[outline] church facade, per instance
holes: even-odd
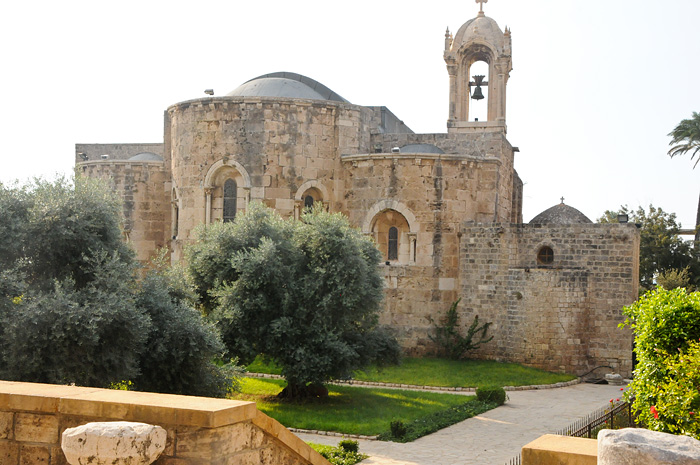
[[[447,133],[417,135],[387,108],[354,105],[313,79],[294,73],[273,73],[250,80],[224,96],[209,96],[174,104],[166,110],[163,144],[76,144],[76,168],[81,174],[106,180],[124,199],[125,235],[144,263],[158,248],[169,247],[174,261],[179,261],[196,225],[232,220],[254,201],[262,202],[286,217],[298,217],[304,208],[321,202],[327,210],[344,213],[356,227],[373,237],[385,260],[379,265],[386,281],[386,300],[381,322],[394,328],[407,353],[428,353],[434,349],[429,334],[457,298],[462,323],[468,325],[475,316],[492,323],[489,331],[495,338],[476,352],[479,357],[518,362],[550,370],[580,374],[604,364],[627,376],[631,371],[631,332],[616,327],[622,320],[621,309],[637,297],[639,234],[633,224],[595,224],[562,202],[525,225],[522,218],[523,184],[514,168],[515,147],[506,139],[506,92],[511,66],[511,33],[480,12],[453,35],[446,32],[444,54],[450,85]],[[470,103],[486,91],[488,115],[485,121],[470,121]],[[471,67],[478,62],[486,63],[489,75],[471,77]]]

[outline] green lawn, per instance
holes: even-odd
[[[255,401],[259,409],[288,427],[315,430],[332,431],[350,434],[375,435],[388,432],[391,420],[401,420],[408,424],[469,403],[471,407],[457,419],[451,418],[451,424],[494,407],[480,403],[472,396],[372,388],[360,388],[345,386],[329,386],[329,396],[325,399],[319,399],[298,403],[286,401],[282,402],[274,397],[287,384],[281,380],[246,378],[241,380],[241,392],[233,395],[235,399]],[[442,424],[432,429],[433,431],[448,425]]]
[[[402,358],[402,363],[398,366],[385,367],[380,369],[373,367],[355,373],[354,379],[358,380],[391,383],[448,387],[477,387],[490,385],[505,386],[522,386],[529,385],[550,384],[576,379],[572,375],[552,373],[512,363],[503,363],[492,361],[470,360],[462,360],[458,361],[434,358],[407,358]],[[280,369],[273,364],[265,363],[259,358],[246,368],[251,372],[280,374]]]

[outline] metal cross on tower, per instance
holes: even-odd
[[[488,0],[475,0],[477,1],[475,2],[480,4],[480,12],[483,12],[483,4],[488,2]]]

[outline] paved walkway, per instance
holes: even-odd
[[[370,455],[361,465],[503,465],[520,452],[522,446],[542,435],[560,430],[597,409],[606,406],[610,399],[615,399],[621,396],[620,386],[580,384],[573,386],[556,389],[508,392],[509,399],[505,405],[406,444],[380,441],[360,440],[360,451]],[[335,445],[342,438],[309,434],[297,434],[305,441]]]

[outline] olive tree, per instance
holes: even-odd
[[[150,317],[151,325],[147,333],[145,348],[139,359],[140,374],[134,378],[134,386],[139,390],[168,393],[220,397],[237,388],[237,376],[241,373],[235,363],[222,363],[221,357],[224,347],[214,326],[203,319],[194,302],[195,297],[178,267],[168,267],[161,263],[147,274],[136,294],[136,305]]]
[[[68,383],[104,387],[127,380],[138,389],[187,394],[224,395],[232,385],[231,371],[212,362],[224,350],[217,333],[202,317],[188,298],[185,284],[172,279],[161,269],[139,280],[134,254],[122,240],[120,201],[114,194],[94,180],[79,177],[73,180],[38,181],[26,186],[0,186],[0,351],[0,378],[14,380],[51,383]]]
[[[378,314],[383,296],[383,283],[378,268],[380,254],[371,240],[352,227],[343,215],[328,213],[318,208],[304,213],[301,221],[283,220],[274,211],[253,202],[245,214],[239,215],[234,222],[213,224],[199,229],[197,241],[188,248],[186,255],[189,269],[205,307],[219,327],[230,354],[246,362],[261,354],[279,364],[288,384],[282,395],[293,397],[309,395],[314,387],[333,378],[347,377],[356,369],[376,361],[397,361],[399,350],[396,341],[378,326]]]

